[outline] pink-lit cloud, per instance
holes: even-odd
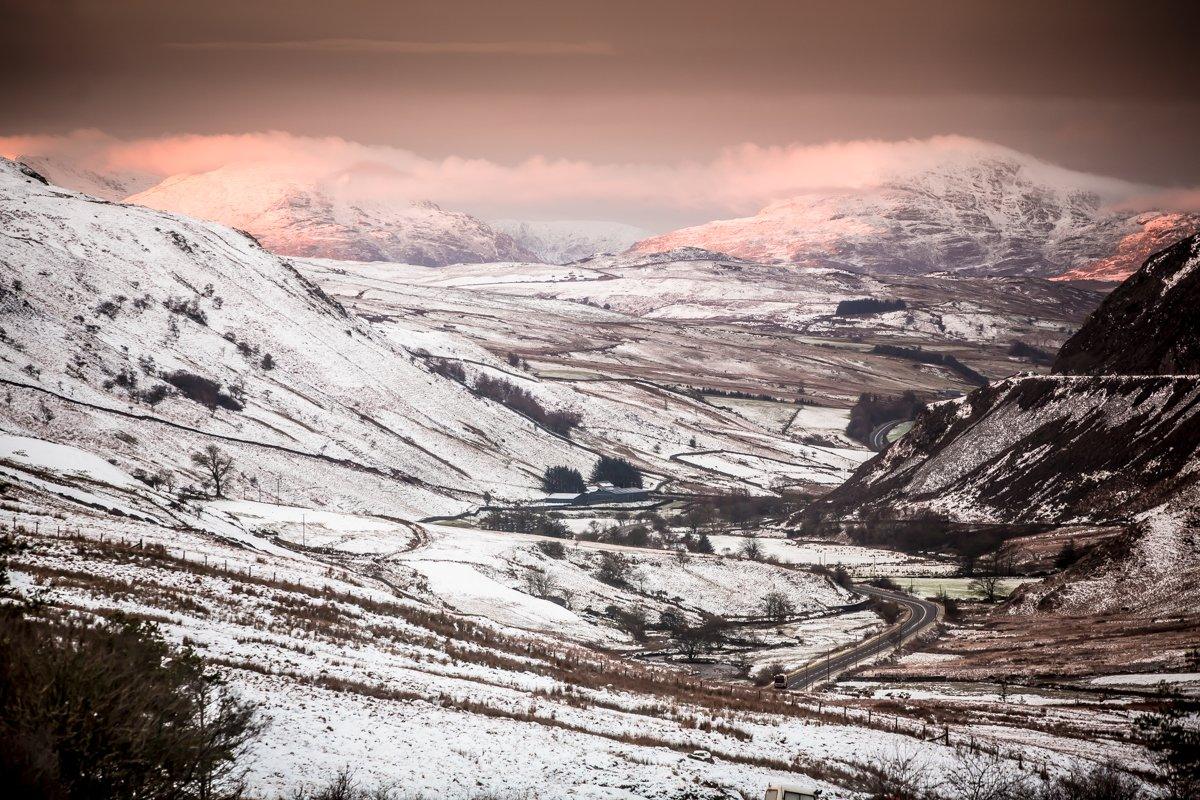
[[[216,41],[170,42],[163,45],[166,49],[201,51],[235,51],[390,54],[419,55],[506,55],[529,56],[612,56],[618,53],[611,43],[594,41],[581,42],[563,41],[416,41],[349,38],[326,38],[320,39],[273,41]]]
[[[850,191],[876,186],[894,177],[990,157],[1019,159],[1033,179],[1093,191],[1114,208],[1200,209],[1200,191],[1165,190],[1069,171],[993,144],[959,136],[940,136],[921,140],[831,142],[813,145],[761,146],[747,143],[722,150],[709,159],[661,163],[607,163],[535,156],[511,164],[461,156],[429,158],[401,148],[358,143],[335,137],[311,138],[276,131],[235,135],[180,135],[122,141],[97,131],[78,131],[67,136],[0,136],[0,153],[8,157],[35,154],[101,173],[147,173],[158,177],[200,173],[222,168],[266,170],[300,180],[318,182],[349,197],[376,200],[427,200],[487,217],[569,218],[583,216],[616,219],[652,227],[753,213],[773,201],[807,192]]]

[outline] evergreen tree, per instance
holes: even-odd
[[[583,477],[578,470],[564,466],[554,466],[546,469],[542,481],[542,489],[548,493],[581,493],[587,490]]]
[[[596,483],[603,482],[611,483],[614,487],[627,488],[643,488],[643,479],[641,473],[634,465],[624,458],[602,456],[592,469],[590,476],[591,481]]]

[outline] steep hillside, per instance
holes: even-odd
[[[919,418],[913,429],[827,497],[826,514],[856,518],[919,519],[928,514],[960,522],[988,523],[1098,521],[1126,519],[1169,498],[1200,477],[1196,448],[1200,445],[1200,377],[1094,377],[1040,376],[1015,378],[981,388],[962,400],[939,403]]]
[[[6,386],[0,421],[6,431],[67,442],[179,486],[200,481],[189,454],[212,442],[232,453],[241,474],[238,491],[415,516],[460,510],[486,490],[503,497],[528,493],[547,464],[562,462],[585,468],[595,458],[503,407],[475,396],[459,383],[432,373],[423,361],[357,319],[278,256],[268,253],[247,236],[225,228],[134,206],[113,204],[46,185],[34,172],[0,161],[0,265],[0,378]]]
[[[1200,374],[1200,236],[1193,235],[1156,254],[1132,277],[1111,293],[1077,333],[1064,344],[1054,365],[1054,372],[1070,374]]]
[[[637,252],[652,253],[685,246],[708,248],[753,261],[842,268],[871,273],[923,274],[946,271],[980,274],[1053,276],[1078,268],[1081,276],[1099,280],[1118,280],[1129,274],[1166,239],[1188,235],[1200,228],[1200,215],[1118,214],[1107,210],[1092,177],[1054,169],[1018,153],[994,149],[896,176],[878,186],[855,190],[810,193],[775,202],[751,217],[716,221],[646,239],[633,246]]]
[[[357,178],[351,173],[331,175],[318,180],[303,179],[274,169],[229,166],[199,174],[173,176],[152,187],[128,197],[127,202],[218,222],[253,233],[267,249],[279,254],[373,261],[394,261],[432,266],[461,262],[484,262],[534,258],[507,235],[464,213],[444,210],[432,203],[348,200],[341,189]]]
[[[493,220],[490,224],[495,229],[511,236],[518,245],[530,253],[539,261],[554,264],[565,264],[589,257],[599,253],[618,253],[627,249],[636,242],[646,237],[648,232],[634,226],[615,222],[583,220],[539,221],[504,220]]]

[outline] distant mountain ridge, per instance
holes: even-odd
[[[171,177],[154,186],[127,198],[127,202],[223,223],[253,233],[268,250],[285,255],[365,261],[393,261],[428,266],[495,261],[531,260],[535,257],[506,234],[465,213],[445,210],[430,202],[401,203],[386,201],[367,202],[348,199],[339,187],[340,175],[318,180],[302,180],[276,169],[225,167],[209,172]]]
[[[715,221],[644,239],[632,249],[647,253],[687,246],[701,247],[756,261],[849,269],[874,273],[925,274],[944,271],[978,274],[1054,276],[1114,282],[1131,274],[1150,253],[1200,228],[1200,215],[1147,212],[1138,215],[1107,210],[1101,193],[1130,192],[1118,183],[1051,167],[1014,152],[988,149],[974,157],[964,156],[888,179],[876,187],[830,192],[812,192],[770,204],[754,216]]]
[[[621,253],[649,234],[646,230],[630,225],[616,222],[587,220],[526,221],[506,219],[490,221],[492,227],[512,237],[517,244],[534,255],[538,261],[554,264],[566,264],[601,253]]]

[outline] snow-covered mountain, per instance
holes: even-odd
[[[19,155],[16,160],[25,164],[46,178],[55,185],[111,201],[120,201],[131,195],[148,189],[160,181],[161,177],[146,172],[109,170],[97,171],[71,159],[32,155]]]
[[[853,190],[807,193],[773,203],[751,217],[715,221],[645,239],[633,246],[636,251],[650,253],[686,246],[700,247],[762,262],[845,268],[869,272],[920,274],[943,271],[983,274],[1051,276],[1069,272],[1070,277],[1112,281],[1130,275],[1151,252],[1200,228],[1200,216],[1190,214],[1120,213],[1107,210],[1105,197],[1129,196],[1133,187],[1115,181],[1056,168],[1003,148],[989,147],[974,153],[959,153],[938,164],[896,174],[874,186]]]
[[[507,235],[465,213],[445,210],[430,202],[403,203],[392,200],[363,201],[342,190],[354,176],[342,173],[312,180],[272,167],[225,166],[208,172],[173,176],[150,188],[127,197],[127,202],[218,222],[251,232],[268,249],[279,254],[370,261],[392,261],[439,267],[449,263],[527,260],[534,258]]]
[[[649,234],[644,229],[618,222],[585,220],[533,221],[503,219],[491,221],[492,227],[512,237],[518,245],[531,253],[540,261],[553,264],[565,264],[589,257],[599,253],[621,253]]]

